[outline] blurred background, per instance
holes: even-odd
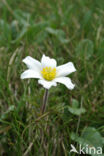
[[[0,156],[58,156],[75,156],[75,153],[70,153],[70,144],[74,144],[77,149],[79,143],[84,146],[87,144],[90,146],[99,147],[99,146],[103,148],[104,144],[104,0],[51,0],[6,0],[0,0]],[[22,63],[22,59],[28,55],[40,60],[43,54],[56,59],[59,65],[72,61],[78,71],[70,75],[69,74],[76,86],[74,90],[70,91],[63,85],[59,85],[50,89],[48,104],[47,109],[43,117],[40,113],[40,108],[42,104],[42,100],[44,93],[44,89],[39,85],[35,79],[23,80],[20,79],[20,75],[27,67]],[[43,136],[41,133],[41,129],[43,129]]]

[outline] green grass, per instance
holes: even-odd
[[[83,137],[83,130],[87,127],[94,127],[101,137],[95,136],[95,142],[101,138],[103,139],[102,148],[104,144],[104,66],[104,27],[103,29],[104,21],[104,0],[56,0],[58,1],[52,0],[21,0],[1,0],[0,5],[0,156],[23,156],[27,155],[32,156],[74,156],[75,152],[70,154],[70,144],[75,144],[80,142],[77,137]],[[39,85],[35,79],[23,80],[20,79],[20,75],[27,67],[22,63],[22,59],[29,55],[39,60],[42,58],[43,53],[57,60],[58,65],[72,61],[78,71],[70,75],[73,81],[76,85],[75,89],[71,91],[66,88],[62,85],[58,85],[57,87],[52,87],[49,92],[49,97],[47,109],[42,117],[40,113],[40,110],[44,93],[44,89]],[[78,105],[77,112],[81,106],[87,111],[79,116],[75,113],[70,113],[69,106],[74,110],[74,105]],[[73,134],[77,136],[73,139]],[[76,135],[76,129],[78,130]]]

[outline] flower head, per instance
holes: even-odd
[[[44,88],[49,89],[53,86],[56,86],[58,81],[58,83],[60,83],[64,84],[67,88],[71,90],[72,89],[73,89],[75,85],[72,83],[70,78],[66,77],[68,75],[71,73],[76,71],[76,70],[72,62],[69,62],[63,65],[59,66],[57,66],[57,63],[55,59],[52,59],[44,55],[43,55],[40,63],[38,60],[31,58],[33,57],[27,56],[24,60],[23,58],[23,62],[27,65],[28,69],[29,70],[27,70],[21,74],[21,79],[31,78],[35,78],[39,79],[38,82],[39,84],[43,85]]]

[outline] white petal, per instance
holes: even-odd
[[[55,78],[54,81],[57,82],[64,84],[68,89],[72,90],[73,89],[75,85],[72,83],[70,78],[66,77],[57,77],[59,78]]]
[[[27,70],[21,74],[21,79],[32,78],[42,78],[40,73],[36,71],[29,69]]]
[[[68,62],[70,63],[67,63],[63,65],[59,66],[56,68],[57,72],[57,77],[64,76],[65,76],[71,73],[76,71],[76,70],[73,63],[72,62]]]
[[[49,89],[53,86],[57,86],[56,82],[52,81],[40,80],[38,80],[38,83],[42,85],[43,85],[44,88]]]
[[[56,67],[57,64],[55,59],[52,59],[44,55],[43,54],[41,61],[42,67],[52,67],[52,68]]]
[[[41,63],[37,60],[29,56],[28,56],[24,59],[23,60],[23,61],[27,66],[29,69],[40,70],[41,70]]]

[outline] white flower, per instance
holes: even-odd
[[[21,79],[32,78],[36,78],[40,79],[38,81],[39,84],[43,85],[44,88],[49,89],[53,86],[57,86],[57,82],[64,84],[67,88],[71,90],[73,89],[75,85],[72,83],[70,78],[66,77],[69,74],[76,71],[76,70],[72,62],[69,62],[63,65],[59,66],[57,66],[57,63],[55,59],[52,59],[44,55],[43,55],[40,63],[38,60],[31,58],[33,57],[27,56],[24,60],[23,58],[23,62],[27,65],[28,69],[29,70],[27,70],[21,74]]]

